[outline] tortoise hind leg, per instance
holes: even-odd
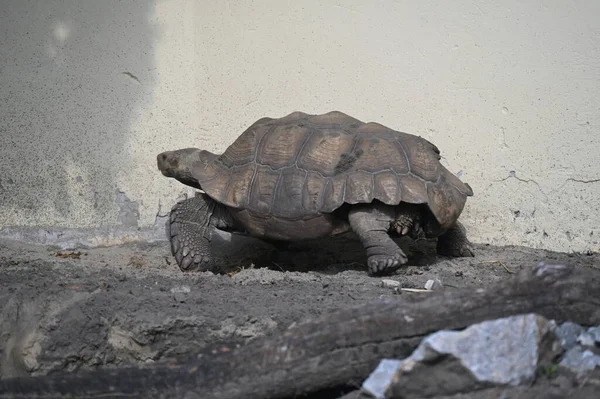
[[[368,259],[368,271],[371,275],[387,273],[396,269],[401,265],[407,262],[407,257],[401,249],[390,237],[388,233],[392,222],[395,220],[395,208],[381,204],[372,203],[368,205],[356,205],[351,208],[348,217],[350,225],[361,241],[366,250]]]
[[[448,229],[445,233],[438,237],[437,242],[437,253],[444,256],[457,257],[474,257],[473,248],[466,235],[466,229],[458,220],[453,227]]]
[[[225,230],[233,224],[231,217],[225,208],[203,193],[194,197],[181,201],[172,207],[167,232],[171,245],[171,252],[182,271],[204,271],[216,269],[215,260],[211,253],[211,241],[216,228]]]

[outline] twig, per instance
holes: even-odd
[[[271,263],[276,266],[283,272],[284,272],[283,268],[278,264],[274,262]]]
[[[508,268],[505,263],[499,260],[493,260],[489,261],[482,261],[478,263],[481,264],[498,264],[502,266],[506,271],[507,273],[512,274],[514,273],[514,271]]]
[[[410,292],[416,292],[420,293],[421,292],[425,292],[430,293],[435,291],[433,290],[422,289],[406,288],[401,288],[401,291]]]

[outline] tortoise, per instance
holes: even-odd
[[[167,229],[172,252],[181,270],[216,270],[209,245],[215,229],[249,235],[273,243],[282,243],[319,238],[354,231],[366,250],[369,275],[388,274],[407,262],[407,256],[392,238],[407,235],[412,238],[437,239],[436,250],[439,255],[454,257],[474,256],[465,228],[458,220],[468,197],[474,195],[471,187],[463,182],[440,163],[440,150],[432,143],[421,137],[394,130],[374,122],[365,123],[339,111],[334,111],[315,116],[297,111],[279,119],[265,117],[252,124],[220,155],[196,148],[186,148],[160,153],[157,157],[158,169],[166,176],[202,191],[199,195],[175,204],[171,211]]]

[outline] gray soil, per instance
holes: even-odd
[[[168,243],[140,244],[60,252],[55,248],[0,241],[0,377],[46,374],[59,371],[162,362],[170,359],[192,357],[197,350],[226,345],[242,345],[258,337],[277,333],[304,319],[318,316],[332,310],[381,297],[430,295],[426,292],[398,292],[381,285],[382,277],[369,277],[366,272],[364,252],[359,242],[351,236],[295,245],[292,250],[272,260],[245,262],[243,267],[233,267],[232,274],[218,275],[205,272],[181,273],[170,254]],[[409,257],[409,264],[387,278],[399,281],[404,288],[423,288],[428,279],[439,279],[448,290],[464,287],[478,288],[507,278],[542,261],[592,267],[600,263],[600,254],[569,254],[512,246],[475,245],[476,258],[450,259],[436,256],[433,243],[404,241],[403,245]]]

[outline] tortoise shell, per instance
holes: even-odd
[[[364,123],[343,113],[335,111],[320,115],[312,115],[296,112],[279,119],[263,118],[251,125],[221,156],[194,169],[192,173],[208,196],[229,207],[248,210],[252,213],[287,220],[310,219],[320,214],[333,212],[344,204],[370,203],[375,199],[389,205],[398,205],[401,201],[414,204],[427,204],[442,227],[447,228],[454,224],[463,209],[467,196],[473,196],[472,189],[444,167],[440,162],[440,152],[436,146],[421,137],[393,130],[377,123]]]

